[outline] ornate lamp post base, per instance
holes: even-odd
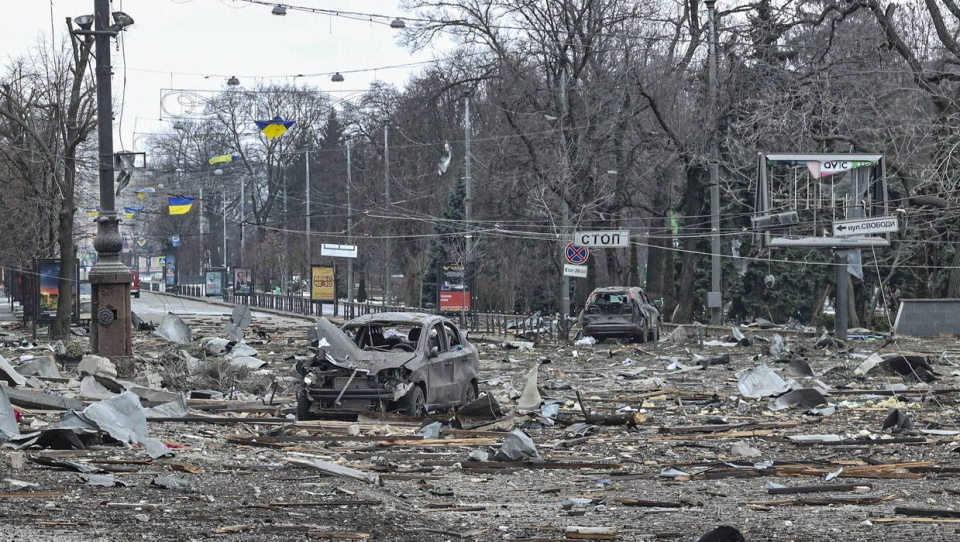
[[[90,270],[89,279],[92,289],[91,347],[94,354],[111,358],[128,358],[132,356],[132,326],[130,290],[133,274],[120,260],[119,255],[122,248],[122,239],[119,232],[119,220],[115,212],[98,217],[98,230],[94,245],[99,255],[97,264]]]

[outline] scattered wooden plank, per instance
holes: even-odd
[[[869,520],[874,523],[953,523],[955,524],[960,523],[960,519],[933,518],[921,517],[908,517],[904,518],[873,518]]]
[[[256,526],[249,524],[238,525],[226,526],[215,529],[213,533],[220,534],[230,534],[239,533],[243,532],[256,530]]]
[[[495,445],[501,441],[497,438],[473,438],[451,439],[411,439],[406,439],[378,442],[377,445],[383,447],[403,446],[420,447],[447,447],[476,446]]]
[[[869,491],[873,487],[869,485],[838,484],[840,485],[794,486],[796,487],[769,488],[768,493],[776,495],[781,494],[800,494],[826,492],[830,492],[835,493],[847,491]]]
[[[0,493],[0,499],[50,499],[63,497],[65,493],[57,492],[13,492],[11,493]]]
[[[869,495],[860,496],[852,495],[790,499],[786,500],[764,501],[746,503],[748,507],[794,506],[822,506],[842,504],[867,505],[878,504],[882,502],[894,499],[897,496],[889,494],[882,495]]]
[[[773,430],[746,430],[744,431],[730,431],[715,433],[705,433],[693,435],[678,435],[651,437],[645,440],[652,442],[661,441],[672,441],[696,439],[718,439],[747,438],[768,436],[773,434]]]
[[[960,518],[960,511],[941,509],[929,509],[906,507],[896,507],[893,513],[908,516],[935,518]]]
[[[691,505],[678,502],[657,501],[637,499],[621,498],[616,498],[615,501],[626,506],[656,508],[682,508],[686,506],[691,506]]]
[[[335,500],[333,501],[316,501],[294,502],[273,502],[261,504],[248,505],[249,508],[316,508],[329,507],[352,506],[377,506],[384,503],[380,500]]]
[[[596,527],[574,526],[569,526],[564,529],[564,536],[568,539],[610,540],[620,539],[619,527]]]

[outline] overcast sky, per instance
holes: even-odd
[[[245,85],[254,85],[257,81],[311,84],[345,99],[365,89],[377,78],[400,86],[421,66],[395,67],[432,59],[434,52],[412,53],[398,45],[398,32],[387,25],[341,17],[291,10],[284,17],[272,15],[270,6],[252,4],[239,0],[113,0],[111,10],[122,10],[136,21],[111,48],[115,103],[123,103],[114,125],[120,136],[114,143],[115,150],[143,150],[142,137],[171,125],[170,115],[184,112],[172,95],[160,103],[165,90],[180,89],[205,97],[226,87],[226,79],[234,75]],[[0,24],[0,51],[3,66],[12,58],[24,56],[42,40],[50,40],[52,31],[59,44],[66,32],[65,17],[93,13],[94,0],[7,0]],[[395,0],[293,0],[287,5],[384,15],[390,18],[403,15]],[[339,83],[330,82],[332,72],[342,72],[346,81]]]

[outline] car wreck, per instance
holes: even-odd
[[[311,332],[315,356],[309,360],[297,363],[296,370],[301,379],[301,389],[298,394],[297,415],[299,419],[309,419],[323,414],[372,411],[397,412],[412,416],[420,416],[432,411],[452,408],[471,403],[478,397],[477,375],[479,368],[479,353],[452,321],[441,316],[421,313],[382,313],[360,316],[339,328],[325,318],[320,318]]]
[[[638,287],[605,287],[595,289],[589,296],[578,318],[582,335],[601,340],[608,338],[623,338],[638,342],[655,342],[659,340],[661,324],[661,317],[656,303],[652,302],[644,290]]]

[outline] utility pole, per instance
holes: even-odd
[[[721,245],[720,234],[720,206],[718,162],[719,158],[718,118],[717,105],[717,57],[715,19],[715,0],[705,0],[708,12],[709,45],[708,100],[708,109],[711,125],[710,155],[709,172],[711,215],[711,291],[708,295],[708,304],[711,314],[711,325],[722,325],[721,263],[720,256]]]
[[[391,274],[392,252],[392,232],[386,231],[385,245],[386,261],[385,265],[384,306],[392,303],[392,278]],[[389,168],[389,120],[384,123],[384,168],[386,208],[389,213],[392,207],[391,202]]]
[[[347,154],[347,180],[346,185],[347,207],[347,245],[353,245],[353,217],[351,193],[352,177],[352,140],[346,140]],[[354,275],[353,258],[347,258],[347,302],[354,302]]]
[[[465,304],[473,311],[474,284],[473,267],[473,253],[472,208],[471,149],[471,133],[470,100],[469,92],[464,92],[464,99],[465,130],[464,173],[465,193],[464,206],[466,235],[465,239],[465,257],[464,268],[466,283],[469,293],[469,298]]]
[[[561,117],[559,121],[561,147],[560,151],[562,172],[561,203],[561,236],[559,246],[561,253],[570,236],[570,210],[567,200],[569,176],[569,164],[566,153],[567,149],[564,126],[567,114],[567,73],[565,67],[560,75],[560,95]],[[562,278],[561,315],[563,324],[562,329],[566,329],[567,318],[570,314],[570,277],[563,273]]]
[[[203,268],[205,264],[209,267],[209,263],[206,256],[208,254],[206,241],[203,230],[205,201],[203,195],[203,188],[202,185],[199,189],[199,237],[201,253],[200,263],[201,267],[200,271],[203,275]]]
[[[289,241],[288,218],[287,180],[284,176],[283,181],[282,195],[283,199],[283,243],[282,266],[281,295],[289,295]]]
[[[97,218],[97,231],[94,244],[99,258],[89,274],[92,290],[91,350],[100,356],[129,358],[132,354],[132,334],[130,289],[134,274],[121,262],[122,238],[119,231],[119,217],[116,211],[114,185],[113,111],[111,79],[110,38],[116,36],[119,31],[133,22],[131,18],[119,12],[123,17],[118,19],[114,25],[110,25],[110,0],[94,0],[94,27],[96,66],[98,148],[99,156],[99,196],[100,212]]]
[[[311,277],[312,254],[311,245],[311,205],[310,194],[311,190],[310,181],[310,155],[309,150],[305,150],[305,194],[306,214],[305,218],[307,267],[305,277]]]

